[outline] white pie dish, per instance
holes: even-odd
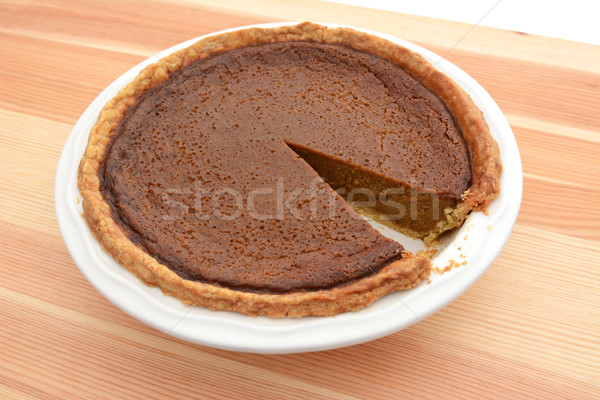
[[[136,76],[142,68],[175,51],[191,45],[200,38],[193,39],[167,50],[133,68],[107,87],[92,103],[79,119],[67,141],[58,166],[55,187],[55,203],[58,223],[67,246],[75,262],[90,282],[108,299],[126,312],[159,330],[195,343],[224,349],[264,353],[284,353],[323,350],[356,344],[377,338],[402,329],[424,318],[448,304],[472,285],[496,259],[510,234],[519,210],[522,191],[522,173],[519,152],[512,132],[504,116],[493,100],[479,84],[458,68],[442,58],[415,45],[381,33],[364,31],[394,42],[421,54],[439,69],[461,85],[482,111],[500,148],[504,169],[501,179],[501,195],[489,206],[487,215],[479,212],[470,215],[461,229],[453,232],[439,248],[439,252],[433,259],[434,268],[443,269],[448,265],[466,263],[443,274],[433,273],[430,280],[410,290],[391,294],[358,312],[346,313],[331,318],[307,317],[301,319],[250,317],[230,312],[216,312],[202,308],[183,305],[179,300],[163,295],[160,289],[148,287],[116,262],[101,247],[92,234],[83,218],[77,186],[77,170],[89,133],[105,103]],[[421,248],[420,241],[407,240],[404,236],[385,228],[383,233],[401,242],[411,251]],[[274,27],[291,23],[258,25],[262,27]]]

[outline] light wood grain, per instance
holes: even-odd
[[[0,347],[0,397],[4,399],[131,398],[239,398],[516,399],[596,399],[600,390],[600,47],[449,22],[309,0],[295,2],[223,0],[215,4],[207,1],[40,1],[0,1],[0,187]],[[153,54],[192,37],[231,27],[284,20],[309,20],[356,25],[405,38],[444,56],[477,79],[505,112],[519,144],[524,170],[524,192],[521,212],[513,233],[499,259],[473,287],[445,309],[404,331],[358,346],[316,353],[272,356],[235,353],[197,346],[162,334],[121,312],[95,291],[72,262],[57,228],[53,204],[54,176],[60,152],[77,118],[102,89],[131,67]]]

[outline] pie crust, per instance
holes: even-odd
[[[444,210],[445,216],[424,240],[431,241],[445,231],[461,225],[469,212],[485,210],[498,193],[501,168],[498,146],[491,136],[484,118],[469,96],[447,76],[440,72],[421,56],[407,49],[377,37],[347,28],[331,28],[311,23],[302,23],[297,25],[274,28],[251,28],[205,37],[190,47],[174,53],[144,69],[137,77],[106,104],[91,132],[86,150],[79,167],[78,184],[83,200],[83,214],[93,233],[104,249],[125,267],[148,285],[157,286],[166,294],[172,295],[187,304],[203,306],[213,310],[228,310],[250,315],[262,315],[274,317],[328,316],[348,311],[355,311],[392,292],[413,287],[429,275],[431,265],[428,258],[404,252],[402,259],[391,263],[372,275],[331,289],[281,294],[246,292],[184,279],[131,242],[112,217],[110,207],[101,194],[99,172],[113,134],[127,111],[145,91],[159,85],[169,78],[171,73],[195,61],[215,53],[252,45],[290,41],[308,41],[320,43],[340,44],[381,57],[399,65],[440,98],[454,116],[463,133],[471,155],[473,179],[470,188],[465,192],[456,208]]]

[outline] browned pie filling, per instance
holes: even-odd
[[[402,245],[383,237],[370,227],[344,199],[373,210],[395,223],[399,230],[420,237],[426,236],[444,216],[443,209],[454,207],[472,182],[471,158],[460,128],[442,101],[401,68],[387,60],[342,45],[305,42],[286,42],[255,45],[219,53],[196,61],[179,70],[159,86],[145,91],[127,111],[116,130],[100,170],[100,189],[114,219],[136,245],[183,278],[248,292],[285,293],[332,288],[377,273],[381,268],[402,257]]]

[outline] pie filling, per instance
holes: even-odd
[[[178,70],[161,85],[145,91],[127,111],[114,132],[99,173],[101,193],[111,209],[111,215],[132,242],[183,278],[247,292],[282,293],[318,290],[341,286],[374,274],[402,256],[403,246],[378,234],[350,205],[374,210],[407,234],[425,237],[444,216],[444,210],[455,206],[471,183],[471,159],[458,124],[440,99],[398,66],[382,58],[341,45],[295,41],[248,46],[211,55]]]

